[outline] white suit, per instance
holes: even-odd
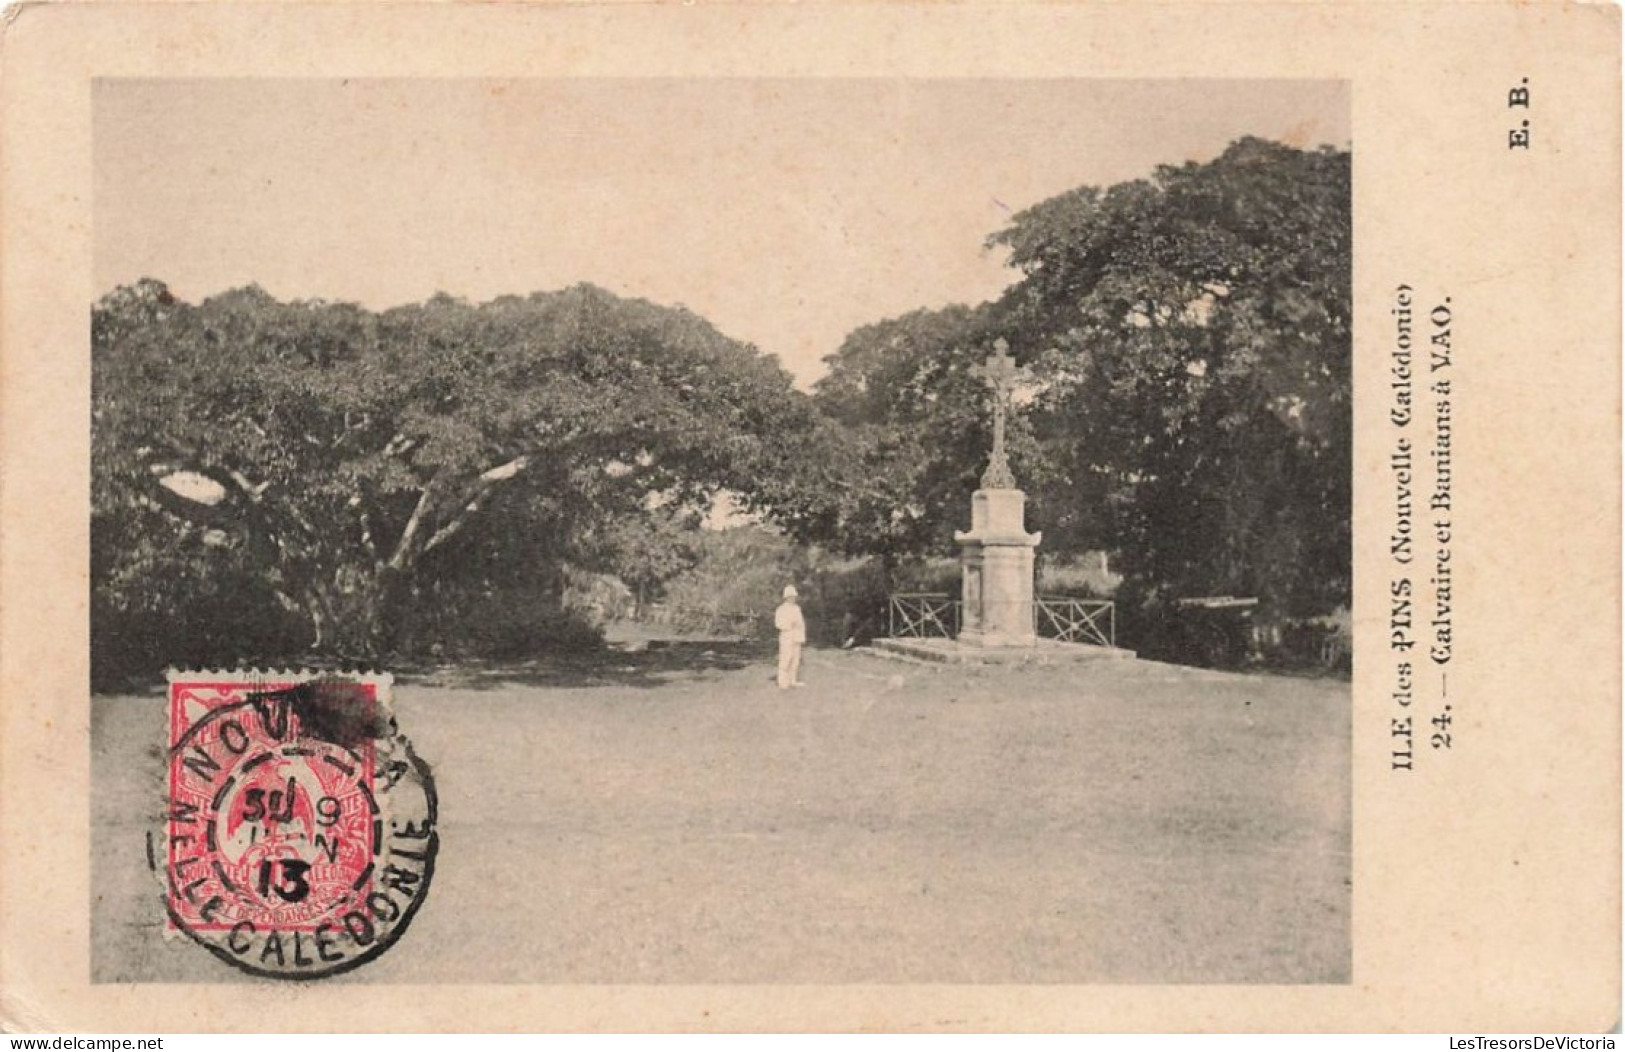
[[[785,689],[800,683],[801,652],[806,639],[805,621],[799,605],[792,599],[787,599],[776,608],[774,620],[779,639],[778,662],[778,687]]]

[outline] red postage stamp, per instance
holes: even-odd
[[[434,870],[436,802],[431,774],[394,725],[387,676],[288,676],[229,673],[172,673],[170,678],[168,791],[162,861],[170,931],[183,933],[229,963],[255,975],[300,979],[336,974],[371,960],[397,941],[424,900]]]

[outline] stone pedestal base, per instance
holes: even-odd
[[[977,647],[1032,647],[1037,644],[1033,610],[1033,577],[1034,551],[1042,536],[1024,531],[1024,492],[1018,489],[984,489],[972,494],[972,530],[954,535],[962,547],[963,593],[963,622],[958,638],[962,644]]]

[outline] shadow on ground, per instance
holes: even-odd
[[[704,639],[661,639],[612,642],[602,647],[562,652],[533,660],[511,663],[465,663],[447,666],[397,669],[397,681],[422,686],[477,690],[489,690],[516,685],[557,689],[610,687],[657,688],[682,679],[736,671],[750,664],[772,660],[772,643],[734,638]]]

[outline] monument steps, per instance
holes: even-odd
[[[1042,666],[1137,659],[1134,651],[1121,648],[1043,639],[1030,646],[971,646],[949,639],[897,638],[877,638],[864,650],[877,656],[898,660],[938,664],[974,664],[1007,666],[1026,665]]]

